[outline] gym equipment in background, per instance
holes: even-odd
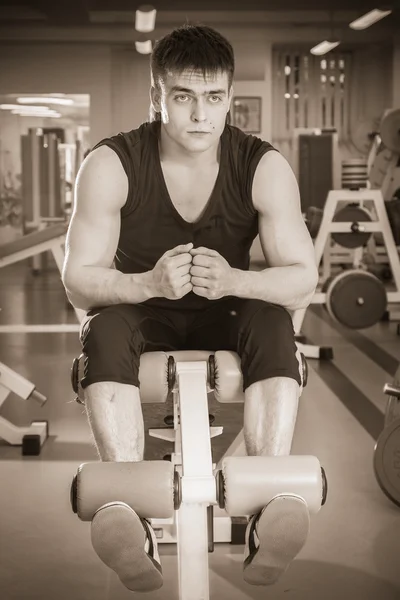
[[[400,507],[400,364],[391,384],[385,384],[383,392],[388,396],[385,415],[384,428],[377,440],[374,451],[373,463],[375,475],[378,483],[385,495],[394,503]]]
[[[306,212],[311,205],[322,209],[328,193],[331,189],[340,189],[340,158],[338,144],[338,135],[335,129],[301,128],[295,128],[293,133],[294,143],[293,167],[299,186],[302,212]]]
[[[6,419],[0,416],[0,438],[12,445],[22,445],[22,455],[39,455],[42,447],[49,435],[49,428],[48,421],[33,421],[30,426],[26,427],[16,426]],[[34,384],[21,376],[0,361],[0,408],[12,391],[23,400],[35,400],[42,406],[46,403],[47,399],[36,389]]]
[[[331,190],[328,195],[319,229],[314,241],[316,260],[318,267],[323,260],[323,269],[320,288],[313,297],[312,304],[323,304],[329,307],[329,313],[347,327],[362,328],[370,326],[382,319],[386,312],[385,295],[388,303],[400,303],[400,260],[389,223],[381,190],[361,190]],[[384,283],[372,273],[367,274],[362,262],[363,248],[371,234],[380,234],[386,249],[393,278],[393,289],[386,290]],[[331,276],[330,264],[331,250],[331,237],[335,234],[337,242],[358,253],[353,255],[353,268],[344,275],[340,273],[333,278],[325,290],[323,286]],[[300,331],[305,314],[305,309],[296,311],[294,318],[295,333]]]
[[[212,463],[211,438],[222,433],[222,428],[210,427],[207,393],[213,391],[218,402],[244,402],[239,356],[234,352],[178,351],[144,353],[140,360],[141,402],[162,403],[173,393],[173,428],[149,431],[150,435],[171,441],[175,445],[170,461],[149,461],[117,463],[98,462],[81,464],[71,486],[71,502],[74,513],[83,521],[90,521],[98,508],[111,501],[122,501],[132,507],[139,516],[150,520],[159,542],[177,543],[179,590],[179,600],[209,600],[209,579],[208,552],[212,551],[216,542],[232,542],[232,523],[234,519],[256,514],[277,495],[287,493],[297,494],[306,501],[310,514],[317,514],[327,498],[327,483],[325,472],[315,456],[252,457],[225,455],[218,467]],[[73,370],[74,388],[80,396],[79,369],[75,362]],[[221,516],[212,515],[216,504],[221,512]]]
[[[10,265],[30,257],[33,257],[50,250],[61,274],[64,260],[64,247],[67,228],[67,223],[60,223],[41,230],[35,231],[19,239],[0,246],[0,268]],[[53,325],[47,324],[34,325],[20,324],[10,325],[0,324],[0,333],[27,332],[79,332],[79,323],[76,324],[57,324]],[[74,309],[79,322],[80,322],[86,312],[78,309]]]

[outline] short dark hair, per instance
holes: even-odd
[[[156,42],[151,55],[150,64],[152,85],[158,87],[159,80],[165,78],[168,72],[180,74],[185,70],[202,72],[204,79],[209,75],[215,75],[226,72],[228,76],[228,88],[232,85],[235,67],[234,52],[231,44],[223,35],[209,26],[186,24],[175,29]],[[157,119],[156,115],[150,109],[150,120]]]

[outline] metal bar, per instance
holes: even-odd
[[[207,392],[207,361],[196,362],[178,362],[176,366],[177,380],[179,392],[179,426],[181,441],[182,473],[182,504],[176,514],[178,547],[179,600],[209,600],[208,534],[207,529],[207,505],[216,503],[216,483],[213,474]]]

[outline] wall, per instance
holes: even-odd
[[[112,130],[111,57],[109,46],[101,45],[90,46],[81,44],[53,44],[49,45],[35,44],[16,44],[0,46],[0,93],[81,93],[90,94],[90,126],[93,140],[109,135]]]
[[[90,94],[91,109],[90,114],[90,139],[92,145],[104,137],[134,128],[147,119],[149,106],[149,57],[140,55],[131,46],[112,43],[98,43],[86,44],[75,42],[19,43],[0,44],[0,93],[42,93],[57,92]],[[272,91],[273,79],[271,55],[272,43],[267,32],[261,27],[257,29],[234,29],[227,26],[218,29],[231,40],[236,55],[236,67],[235,94],[240,95],[262,96],[262,130],[259,136],[271,141],[272,103]],[[392,65],[388,62],[387,72],[383,72],[374,62],[374,54],[380,50],[376,45],[363,47],[359,54],[362,59],[360,68],[354,69],[354,88],[359,90],[359,99],[354,104],[358,119],[362,113],[368,118],[370,113],[394,103],[400,104],[400,46],[397,45]],[[308,37],[315,40],[316,32],[311,31]],[[279,37],[275,32],[274,41]]]

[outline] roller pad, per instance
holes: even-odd
[[[309,511],[304,500],[297,496],[283,495],[274,498],[260,513],[250,519],[246,534],[245,556],[243,577],[246,582],[252,585],[270,585],[276,583],[279,577],[285,572],[289,565],[301,550],[305,544],[309,533],[310,521]]]
[[[114,502],[103,506],[94,515],[91,526],[91,537],[93,547],[100,559],[109,567],[116,572],[124,586],[131,591],[142,592],[147,592],[159,589],[163,584],[162,572],[155,535],[149,524],[144,519],[140,519],[133,509],[123,502]]]

